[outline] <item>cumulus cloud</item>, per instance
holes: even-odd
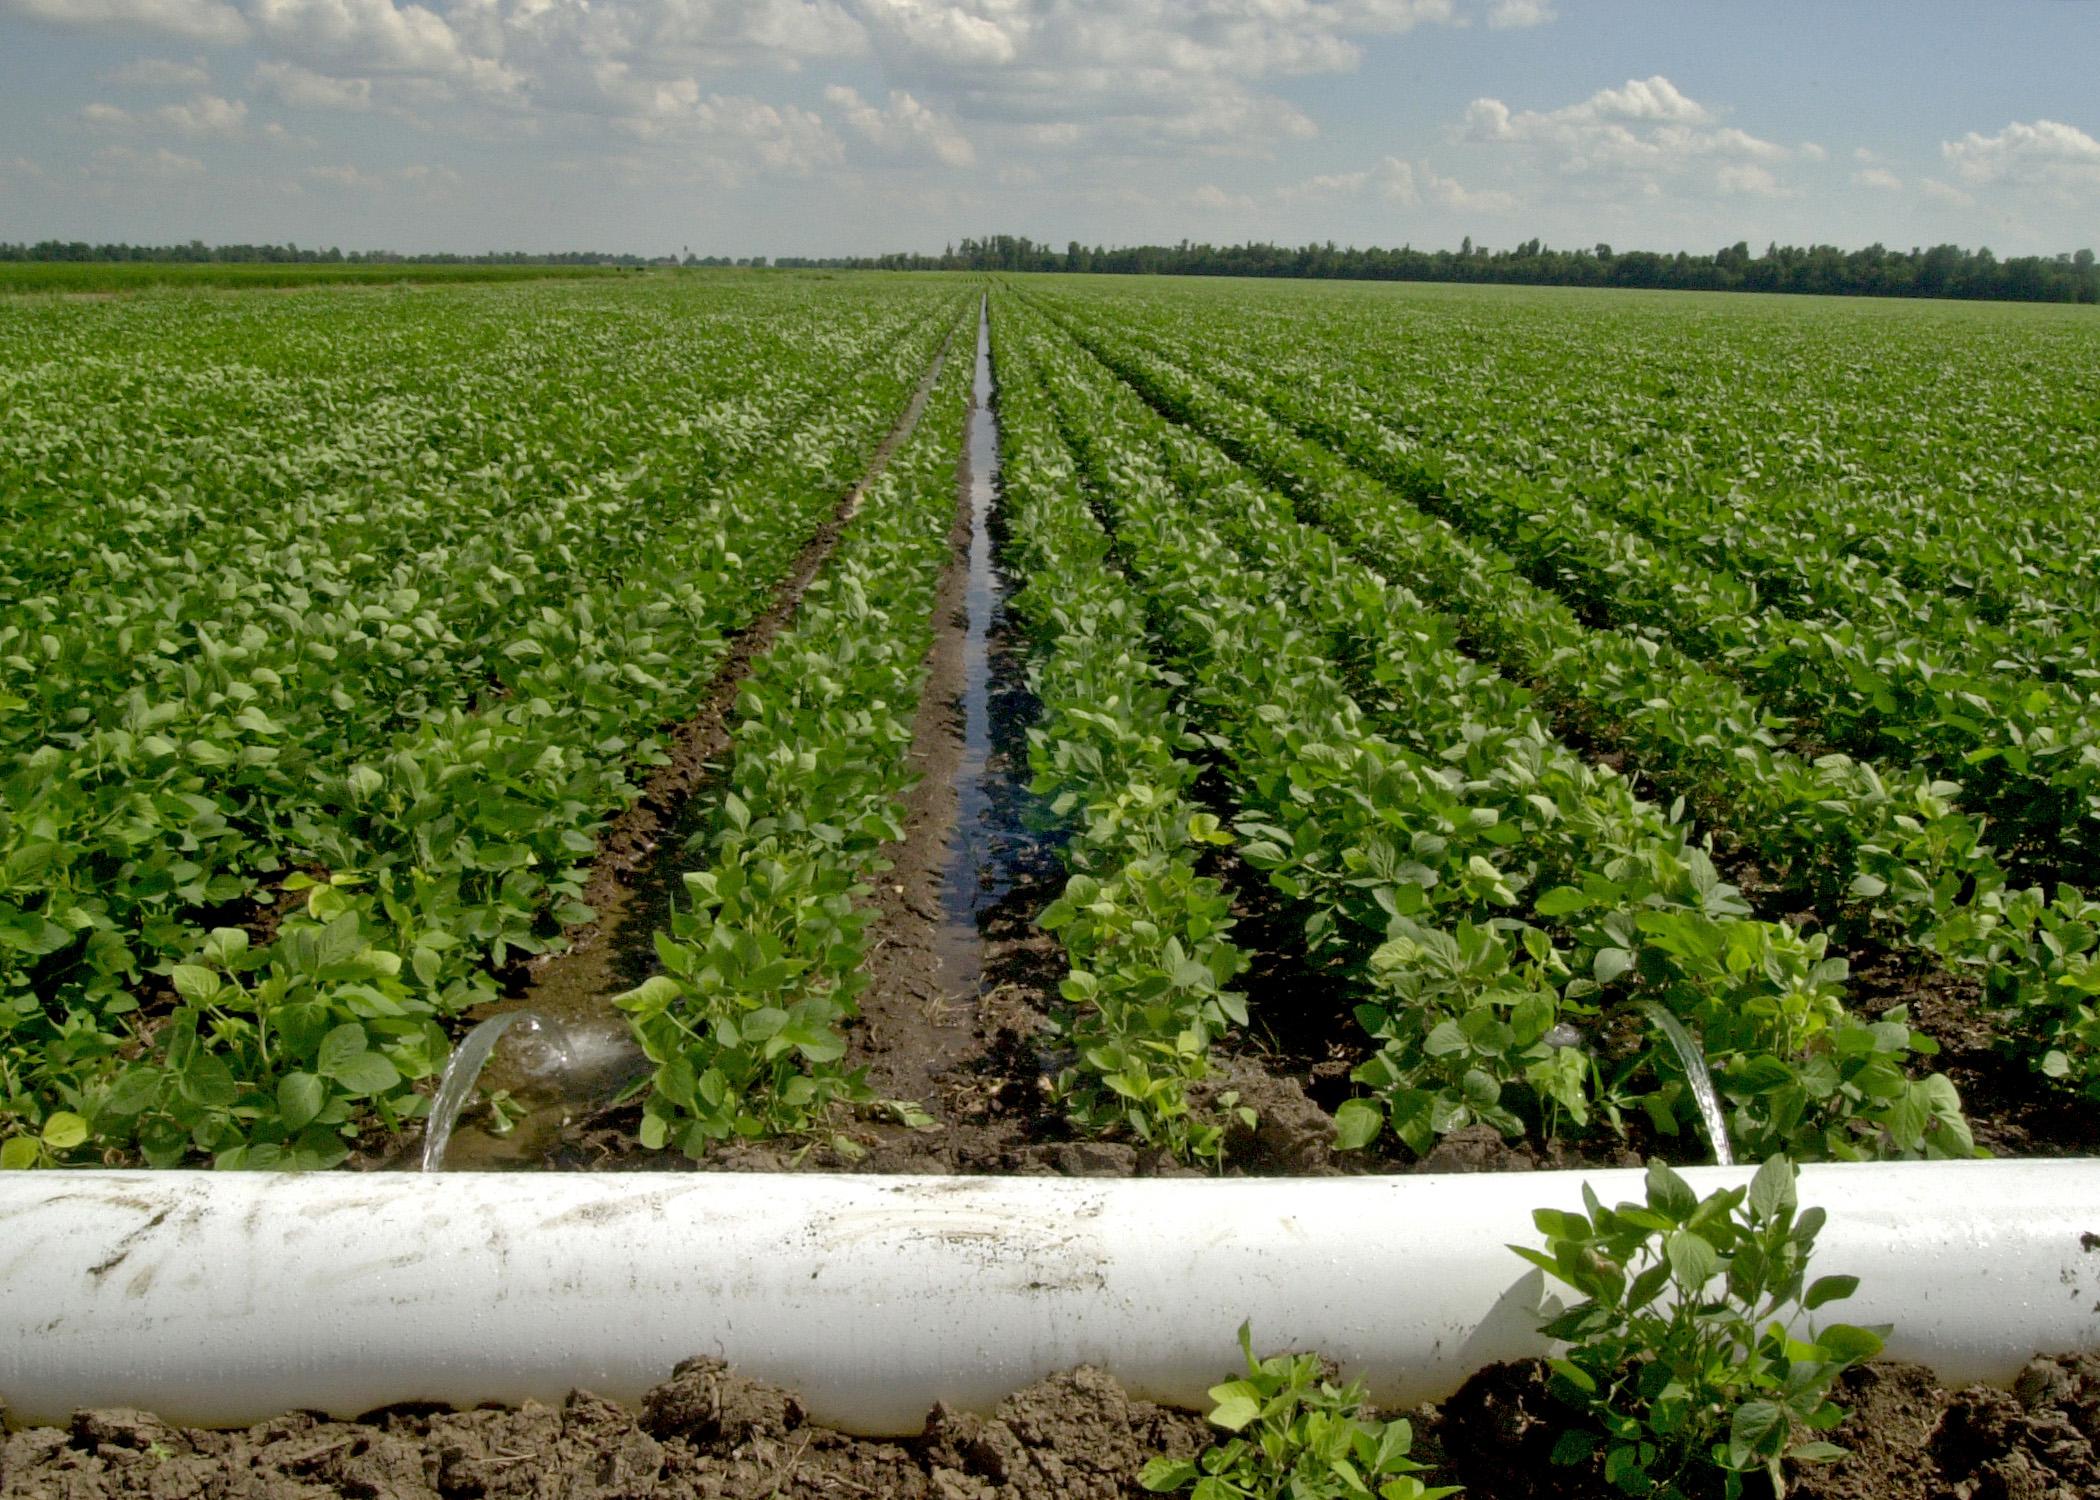
[[[248,114],[246,102],[201,94],[185,102],[138,113],[98,100],[82,108],[81,119],[93,128],[109,130],[149,129],[192,136],[238,135]]]
[[[1972,131],[1959,140],[1942,142],[1941,154],[1958,177],[1968,184],[2050,188],[2067,195],[2100,190],[2100,141],[2075,126],[2042,118],[2031,123],[2013,122],[1991,137]]]
[[[223,44],[241,41],[247,34],[247,25],[240,11],[224,0],[0,0],[0,9],[53,25],[85,30],[163,36],[204,43]]]
[[[1255,207],[1253,198],[1246,194],[1229,192],[1213,183],[1204,183],[1186,195],[1185,202],[1191,207],[1203,212],[1229,212],[1244,214],[1252,213]]]
[[[127,177],[157,180],[174,180],[201,175],[205,165],[196,158],[178,153],[164,147],[144,151],[120,144],[99,149],[90,160],[87,169],[91,175],[103,177]]]
[[[209,74],[201,59],[186,61],[155,58],[141,58],[102,74],[103,81],[119,86],[153,90],[170,89],[186,89],[203,90],[211,84]]]
[[[1513,211],[1517,206],[1517,199],[1510,192],[1490,189],[1469,189],[1455,179],[1425,169],[1423,176],[1423,190],[1430,199],[1450,209],[1470,212],[1499,214]]]
[[[1769,168],[1751,163],[1732,163],[1719,168],[1716,173],[1716,185],[1725,193],[1745,196],[1778,197],[1783,195],[1783,190],[1777,178]]]
[[[1556,14],[1549,0],[1495,0],[1488,13],[1488,24],[1491,29],[1522,29],[1546,24],[1556,19]]]
[[[1535,169],[1563,179],[1595,179],[1652,196],[1660,193],[1666,180],[1680,190],[1695,182],[1694,168],[1704,169],[1712,189],[1724,194],[1775,195],[1785,190],[1772,167],[1798,155],[1794,150],[1722,122],[1717,111],[1692,98],[1661,74],[1600,90],[1578,103],[1547,111],[1518,110],[1496,97],[1479,97],[1469,105],[1454,134],[1462,142],[1509,151]]]
[[[1303,202],[1371,195],[1387,203],[1413,207],[1427,202],[1455,210],[1482,213],[1505,213],[1517,207],[1516,196],[1503,190],[1470,188],[1453,177],[1438,173],[1431,164],[1388,155],[1372,168],[1337,174],[1321,174],[1281,189],[1279,196],[1286,202]]]
[[[1959,188],[1938,179],[1927,178],[1920,180],[1919,191],[1928,200],[1950,207],[1967,209],[1974,206],[1976,201],[1972,195]]]
[[[1855,185],[1885,191],[1901,191],[1904,186],[1903,180],[1893,172],[1884,167],[1872,166],[1853,172],[1851,180]]]
[[[1345,72],[1359,65],[1366,40],[1456,18],[1453,0],[1083,0],[855,0],[853,11],[887,73],[919,99],[948,102],[965,125],[989,124],[1020,131],[1059,125],[1112,140],[1124,152],[1195,145],[1209,154],[1265,154],[1276,140],[1308,139],[1318,131],[1308,116],[1266,86],[1271,79]]]
[[[897,155],[925,155],[953,167],[971,166],[976,156],[971,143],[951,118],[923,104],[906,91],[890,90],[886,106],[878,107],[865,100],[854,88],[833,85],[826,92],[826,101],[838,111],[848,127],[875,146]]]
[[[252,81],[254,87],[292,108],[361,111],[371,108],[373,101],[373,84],[370,78],[329,76],[288,62],[267,59],[256,68]]]

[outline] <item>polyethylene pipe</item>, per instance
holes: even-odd
[[[1206,1388],[1236,1368],[1235,1328],[1251,1319],[1256,1349],[1320,1349],[1390,1406],[1443,1397],[1486,1363],[1544,1352],[1535,1328],[1544,1280],[1505,1247],[1537,1243],[1533,1207],[1579,1208],[1585,1179],[1607,1204],[1642,1196],[1634,1171],[1307,1180],[1072,1180],[811,1175],[270,1175],[50,1171],[0,1177],[0,1395],[19,1420],[58,1421],[80,1406],[138,1406],[182,1423],[237,1426],[300,1407],[345,1416],[408,1399],[460,1404],[557,1399],[573,1386],[632,1401],[689,1355],[720,1355],[744,1373],[795,1389],[814,1419],[860,1434],[915,1433],[935,1401],[978,1410],[1057,1370],[1090,1362],[1148,1398],[1200,1408]],[[1945,1382],[2009,1381],[2031,1354],[2100,1348],[2100,1248],[2100,1160],[1806,1167],[1800,1195],[1830,1210],[1812,1273],[1859,1275],[1861,1292],[1822,1316],[1897,1325],[1886,1354],[1931,1365]],[[1705,1168],[1684,1174],[1701,1191],[1748,1180],[1748,1170]]]

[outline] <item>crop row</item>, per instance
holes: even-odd
[[[2015,889],[1983,841],[1983,824],[1956,804],[1957,788],[1900,767],[1873,767],[1836,754],[1805,761],[1782,747],[1784,720],[1670,645],[1637,631],[1589,628],[1558,596],[1523,577],[1506,555],[1417,510],[1407,497],[1194,372],[1198,358],[1182,350],[1179,364],[1087,322],[1081,336],[1152,402],[1222,442],[1370,563],[1406,578],[1451,612],[1453,627],[1538,688],[1556,713],[1593,737],[1629,750],[1642,767],[1761,859],[1767,878],[1805,897],[1843,932],[1892,931],[1963,972],[1980,976],[2043,1072],[2096,1076],[2093,998],[2100,989],[2100,929],[2092,903],[2067,886],[2051,901],[2039,889]],[[1271,399],[1261,378],[1240,372],[1219,379]]]
[[[2032,878],[2089,881],[2100,875],[2100,729],[2075,643],[2060,627],[2024,644],[1937,595],[1914,599],[1871,569],[1817,568],[1814,537],[1765,535],[1768,550],[1800,553],[1822,584],[1812,613],[1790,616],[1760,586],[1710,562],[1739,563],[1739,549],[1718,541],[1711,552],[1662,544],[1583,500],[1563,467],[1527,475],[1484,437],[1450,450],[1407,439],[1378,415],[1391,401],[1369,389],[1360,405],[1329,383],[1320,391],[1303,357],[1262,364],[1257,399],[1299,432],[1328,444],[1415,501],[1501,548],[1536,582],[1565,595],[1591,619],[1646,629],[1759,692],[1827,749],[1925,767],[1962,784],[1968,806],[1991,817],[2016,867]],[[1208,344],[1197,362],[1207,375],[1232,366]],[[1670,514],[1675,498],[1667,490],[1651,496],[1651,511]]]
[[[367,1123],[395,1123],[422,1108],[411,1086],[444,1061],[442,1018],[496,993],[502,966],[592,915],[578,900],[598,826],[637,794],[629,773],[662,760],[663,726],[689,714],[732,635],[761,609],[794,555],[870,456],[953,318],[952,296],[736,310],[802,320],[810,334],[792,378],[745,373],[778,409],[755,412],[730,371],[704,381],[719,402],[687,406],[661,368],[714,320],[682,328],[677,303],[646,310],[646,358],[618,377],[621,340],[593,330],[569,350],[598,378],[539,418],[492,406],[484,389],[419,438],[437,468],[487,461],[380,506],[362,470],[290,515],[314,524],[267,527],[228,484],[198,500],[216,471],[183,442],[149,460],[190,475],[192,544],[170,557],[164,528],[113,528],[67,579],[92,589],[62,613],[54,595],[30,601],[5,629],[8,748],[0,833],[0,1120],[13,1156],[132,1146],[155,1163],[206,1153],[228,1165],[337,1161]],[[472,348],[476,316],[455,308],[455,322],[431,319],[445,348]],[[379,344],[326,351],[326,360],[382,361]],[[741,354],[783,352],[771,336],[743,340]],[[275,885],[276,909],[243,907]],[[606,309],[571,309],[581,329]]]
[[[1756,923],[1682,829],[1552,739],[1516,691],[1458,657],[1403,594],[1348,560],[1208,443],[1161,420],[1105,370],[1022,312],[1035,338],[1031,352],[1096,501],[1114,521],[1113,538],[1238,800],[1240,853],[1304,913],[1310,953],[1336,955],[1364,1002],[1358,1013],[1384,1047],[1357,1077],[1374,1088],[1396,1132],[1416,1150],[1477,1117],[1511,1132],[1638,1101],[1662,1128],[1679,1129],[1691,1112],[1682,1081],[1646,1046],[1608,1073],[1599,1048],[1572,1045],[1568,1022],[1588,1029],[1622,1004],[1654,999],[1701,1029],[1735,1111],[1730,1131],[1748,1146],[1792,1140],[1820,1155],[1966,1149],[1966,1133],[1945,1080],[1906,1081],[1898,1064],[1915,1039],[1899,1019],[1868,1026],[1841,1008],[1842,965],[1783,924]],[[1364,1139],[1362,1106],[1344,1113],[1345,1138]]]
[[[1224,1134],[1217,1113],[1190,1092],[1211,1077],[1210,1048],[1231,1026],[1246,1024],[1245,996],[1227,987],[1247,964],[1233,940],[1229,895],[1203,863],[1206,853],[1235,841],[1196,795],[1202,749],[1176,704],[1176,682],[1152,657],[1142,602],[1115,564],[1110,543],[1083,491],[1030,355],[1029,339],[1015,332],[1003,298],[992,331],[997,365],[1006,568],[1022,583],[1007,604],[1031,641],[1027,680],[1041,711],[1028,736],[1032,786],[1071,830],[1061,850],[1069,881],[1039,921],[1060,940],[1068,968],[1054,1021],[1055,1044],[1070,1057],[1054,1081],[1071,1119],[1089,1132],[1126,1127],[1139,1140],[1185,1159],[1217,1156]]]
[[[730,759],[710,828],[694,841],[705,857],[681,878],[687,899],[656,943],[662,972],[618,998],[654,1067],[639,1138],[647,1148],[674,1142],[695,1159],[726,1139],[806,1135],[825,1127],[839,1105],[887,1104],[907,1118],[917,1118],[907,1101],[875,1101],[861,1070],[846,1069],[843,1023],[855,1015],[869,920],[867,878],[882,868],[881,847],[902,838],[902,797],[917,777],[909,758],[938,582],[948,561],[958,502],[957,473],[973,375],[966,340],[955,339],[913,431],[843,529],[825,568],[799,600],[794,624],[754,664],[739,693]],[[851,1155],[851,1139],[837,1133],[833,1145]]]

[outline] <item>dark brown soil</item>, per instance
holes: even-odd
[[[2006,1157],[2061,1157],[2100,1154],[2100,1109],[2037,1073],[2029,1063],[2007,1051],[2003,1021],[1983,1010],[1980,984],[1932,966],[1917,955],[1885,950],[1855,958],[1850,985],[1856,1007],[1875,1014],[1897,1004],[1908,1005],[1911,1026],[1933,1039],[1942,1051],[1926,1064],[1944,1072],[1957,1089],[1977,1143],[1994,1155]]]
[[[898,446],[914,429],[950,349],[944,342],[894,427],[880,444],[864,473],[801,549],[767,609],[733,639],[696,713],[671,729],[667,763],[650,773],[637,800],[613,820],[599,837],[599,854],[587,877],[583,899],[598,914],[595,922],[570,930],[567,950],[533,960],[517,997],[522,1004],[563,1019],[606,1016],[608,998],[655,971],[649,936],[662,924],[677,874],[656,869],[666,855],[681,866],[679,840],[671,838],[682,814],[728,748],[732,716],[739,691],[753,664],[792,621],[804,593],[829,557],[841,531]]]
[[[1134,1478],[1150,1455],[1189,1456],[1209,1435],[1199,1417],[1130,1398],[1109,1375],[1083,1368],[1020,1391],[986,1417],[934,1408],[920,1436],[897,1440],[858,1439],[810,1424],[791,1393],[741,1378],[715,1360],[689,1360],[634,1411],[580,1391],[560,1405],[455,1412],[424,1407],[395,1407],[349,1423],[296,1413],[237,1432],[178,1429],[133,1410],[79,1412],[68,1427],[31,1428],[0,1438],[0,1500],[77,1500],[134,1494],[164,1500],[289,1500],[331,1495],[412,1500],[428,1497],[899,1497],[905,1500],[1102,1500],[1141,1494]],[[2033,1360],[2010,1392],[1979,1386],[1949,1392],[1920,1366],[1879,1364],[1850,1373],[1837,1394],[1851,1417],[1832,1435],[1851,1455],[1831,1467],[1795,1466],[1788,1494],[1814,1500],[2090,1500],[2100,1488],[2100,1355]],[[1552,1443],[1567,1420],[1536,1361],[1487,1368],[1448,1401],[1414,1411],[1415,1458],[1432,1465],[1431,1481],[1462,1483],[1471,1500],[1599,1500],[1613,1494],[1593,1468],[1553,1466]]]
[[[1806,1500],[2089,1500],[2100,1493],[2100,1355],[2034,1359],[2009,1392],[1979,1385],[1952,1392],[1937,1385],[1930,1371],[1915,1365],[1877,1364],[1849,1372],[1835,1398],[1851,1415],[1830,1437],[1851,1453],[1834,1466],[1791,1466],[1787,1494]],[[1549,1456],[1568,1415],[1548,1390],[1542,1362],[1532,1361],[1484,1369],[1439,1408],[1425,1410],[1417,1417],[1417,1458],[1437,1461],[1445,1482],[1460,1482],[1473,1500],[1596,1500],[1617,1495],[1594,1465],[1569,1468],[1552,1465]],[[1760,1481],[1748,1494],[1770,1494]]]
[[[347,1423],[296,1413],[238,1432],[173,1429],[140,1412],[80,1412],[69,1428],[27,1429],[0,1442],[0,1497],[10,1500],[79,1500],[124,1494],[178,1500],[303,1500],[340,1496],[408,1500],[479,1496],[574,1500],[871,1496],[897,1500],[1106,1500],[1139,1493],[1132,1477],[1154,1452],[1188,1456],[1203,1442],[1201,1420],[1130,1399],[1111,1378],[1084,1368],[1019,1392],[987,1418],[935,1408],[921,1437],[900,1441],[855,1439],[809,1424],[791,1394],[738,1377],[714,1360],[693,1360],[648,1395],[639,1414],[579,1390],[560,1405],[464,1412],[401,1407]]]

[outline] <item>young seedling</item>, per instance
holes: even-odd
[[[1541,1330],[1569,1347],[1551,1363],[1553,1392],[1588,1420],[1562,1434],[1553,1454],[1556,1463],[1581,1464],[1603,1449],[1605,1477],[1624,1494],[1661,1497],[1740,1496],[1746,1474],[1763,1469],[1776,1496],[1785,1496],[1784,1464],[1835,1461],[1846,1451],[1822,1437],[1847,1415],[1827,1395],[1842,1371],[1879,1353],[1886,1331],[1836,1323],[1798,1338],[1791,1330],[1799,1315],[1853,1295],[1858,1279],[1848,1276],[1804,1277],[1825,1213],[1797,1207],[1794,1164],[1777,1155],[1765,1162],[1747,1188],[1720,1189],[1702,1200],[1667,1164],[1653,1163],[1647,1173],[1646,1202],[1607,1209],[1585,1185],[1586,1215],[1541,1208],[1533,1213],[1547,1251],[1511,1246],[1516,1253],[1583,1295],[1585,1300],[1547,1320]]]
[[[1413,1476],[1424,1468],[1408,1458],[1413,1432],[1405,1418],[1382,1422],[1366,1413],[1362,1383],[1334,1384],[1328,1364],[1315,1354],[1279,1354],[1257,1361],[1251,1351],[1250,1326],[1243,1322],[1238,1332],[1247,1375],[1211,1388],[1209,1422],[1229,1435],[1188,1460],[1153,1457],[1139,1475],[1141,1486],[1154,1493],[1189,1493],[1193,1500],[1435,1500],[1456,1493],[1457,1486],[1429,1487]]]

